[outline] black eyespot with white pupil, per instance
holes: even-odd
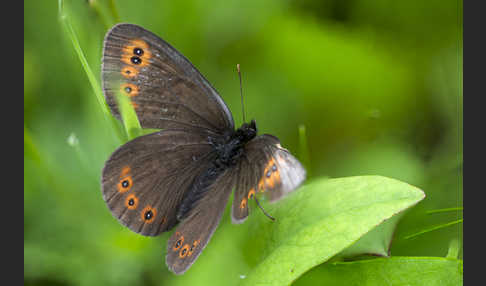
[[[124,180],[122,183],[122,187],[125,188],[127,188],[129,185],[129,181],[128,180]]]
[[[150,210],[149,210],[145,212],[144,216],[146,220],[150,220],[153,216],[153,212]]]
[[[132,63],[137,65],[142,63],[142,60],[137,56],[133,56],[132,58],[131,56],[131,61]]]
[[[268,171],[266,174],[267,177],[270,177],[271,175],[271,171]]]
[[[277,170],[277,166],[275,165],[272,166],[272,171],[276,171]]]
[[[183,248],[185,249],[182,249],[181,254],[183,257],[187,251],[187,248]]]
[[[134,48],[133,53],[138,56],[142,56],[144,53],[144,51],[140,48]]]
[[[132,88],[127,86],[126,88],[125,86],[125,92],[127,93],[131,93],[132,89]]]
[[[175,248],[179,248],[181,246],[182,242],[182,240],[180,239],[176,242],[175,247]]]
[[[128,204],[129,206],[133,206],[135,202],[133,198],[131,198],[130,200],[129,198]]]

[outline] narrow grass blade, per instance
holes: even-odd
[[[141,135],[142,135],[142,129],[138,119],[137,115],[131,102],[130,98],[120,93],[122,92],[117,92],[116,95],[117,101],[120,108],[120,112],[123,120],[123,124],[127,135],[129,140],[131,140]]]
[[[425,212],[428,214],[443,213],[447,212],[462,211],[463,209],[463,207],[455,207],[453,208],[448,208],[442,209],[432,210]]]
[[[77,37],[72,26],[69,18],[64,8],[64,0],[59,0],[59,18],[68,36],[71,40],[74,49],[88,78],[88,79],[96,97],[105,119],[112,127],[116,135],[121,142],[125,142],[125,139],[111,117],[108,105],[107,104],[102,93],[101,88],[95,76],[90,67],[82,50]]]
[[[426,233],[444,228],[450,226],[464,222],[463,221],[463,219],[459,219],[448,223],[442,224],[437,225],[432,227],[418,232],[404,237],[404,239],[409,239]]]

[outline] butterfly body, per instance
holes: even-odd
[[[299,186],[305,180],[305,171],[301,165],[280,143],[277,137],[268,134],[258,135],[254,119],[235,130],[231,113],[217,92],[189,61],[170,45],[151,32],[133,24],[117,24],[106,33],[103,51],[102,80],[105,97],[114,116],[121,119],[115,95],[118,91],[129,98],[143,128],[158,128],[162,131],[138,137],[126,143],[113,152],[103,168],[101,181],[103,197],[112,215],[131,230],[143,235],[154,236],[177,227],[167,242],[166,262],[170,270],[177,274],[182,274],[192,265],[209,241],[220,220],[231,193],[235,188],[231,214],[233,223],[241,223],[247,218],[249,201],[262,193],[272,202],[279,200]]]

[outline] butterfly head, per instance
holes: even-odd
[[[257,133],[257,128],[256,123],[254,119],[252,119],[250,123],[243,123],[242,125],[236,132],[240,138],[241,141],[245,143],[248,142],[255,137],[256,137]]]

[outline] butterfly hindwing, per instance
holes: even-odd
[[[254,164],[257,162],[250,162],[246,156],[242,156],[237,169],[237,181],[235,189],[233,202],[232,206],[231,211],[232,222],[236,224],[243,223],[246,219],[249,213],[249,201],[254,198],[252,197],[256,194],[259,169],[258,164]]]
[[[238,171],[238,181],[236,186],[232,209],[232,219],[233,223],[240,223],[244,221],[248,215],[248,201],[258,194],[263,192],[271,202],[275,202],[282,198],[287,194],[296,189],[305,179],[306,173],[299,161],[280,145],[280,141],[275,136],[264,134],[255,138],[248,143],[245,147],[244,157],[241,161]]]
[[[233,186],[235,177],[232,168],[224,170],[209,188],[208,194],[200,199],[197,204],[188,214],[177,227],[167,243],[167,251],[166,262],[169,269],[176,274],[182,274],[193,264],[207,244],[212,236],[220,221],[222,216]]]
[[[164,130],[159,132],[139,137],[123,145],[112,154],[105,164],[102,174],[102,189],[103,197],[114,217],[127,227],[136,232],[145,235],[156,235],[171,228],[178,222],[176,216],[178,206],[195,178],[205,170],[214,158],[210,145],[207,141],[207,135],[193,130]]]
[[[154,34],[137,25],[129,24],[117,24],[107,32],[104,43],[102,65],[102,78],[104,94],[112,113],[120,120],[120,116],[115,97],[117,92],[129,97],[143,128],[156,128],[160,129],[187,126],[204,128],[220,134],[227,130],[232,130],[234,125],[231,113],[217,92],[190,62],[169,44]]]

